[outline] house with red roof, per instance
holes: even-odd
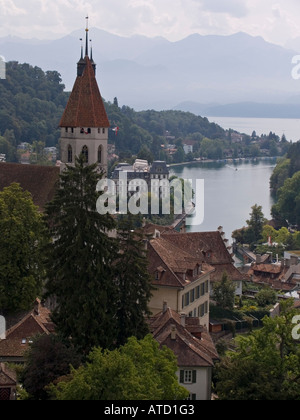
[[[163,311],[159,313],[149,321],[150,330],[155,340],[162,346],[167,346],[175,355],[177,359],[178,369],[177,373],[180,384],[186,388],[190,393],[190,400],[211,400],[212,372],[215,362],[219,360],[219,357],[212,339],[206,329],[200,325],[200,321],[198,317],[194,318],[189,318],[184,314],[180,314],[168,307],[166,301],[163,306]]]

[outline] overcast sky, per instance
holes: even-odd
[[[300,36],[300,0],[294,0],[139,0],[0,0],[0,14],[1,18],[0,37],[7,35],[13,35],[27,38],[52,39],[59,38],[83,27],[86,14],[90,15],[90,25],[119,35],[128,36],[135,34],[145,35],[150,37],[162,36],[172,41],[182,39],[192,33],[227,35],[241,31],[257,36],[261,36],[271,42],[284,45],[288,39]]]

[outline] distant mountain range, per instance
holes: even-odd
[[[300,80],[294,80],[292,76],[292,59],[297,53],[293,50],[268,43],[260,37],[253,37],[244,33],[239,33],[229,36],[203,36],[195,34],[177,42],[171,42],[163,38],[149,38],[141,36],[135,36],[128,38],[122,37],[97,29],[91,29],[90,34],[93,40],[93,56],[97,64],[97,76],[103,97],[111,102],[117,96],[120,105],[129,105],[137,110],[146,109],[180,109],[208,116],[232,116],[300,118]],[[76,64],[80,55],[80,38],[84,36],[84,31],[77,31],[61,39],[52,41],[26,40],[12,37],[0,38],[0,54],[8,61],[14,60],[39,66],[44,70],[56,70],[60,72],[67,89],[71,91],[76,75]]]

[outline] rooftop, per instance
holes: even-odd
[[[210,367],[214,366],[214,362],[219,359],[219,357],[211,337],[204,327],[200,326],[199,318],[189,318],[181,315],[167,307],[166,309],[154,317],[149,322],[150,330],[156,340],[161,346],[165,345],[173,351],[177,359],[179,367]]]
[[[60,127],[82,127],[97,128],[101,127],[106,128],[110,127],[110,125],[104,105],[97,82],[94,69],[93,64],[88,56],[83,59],[86,63],[82,76],[77,76],[72,92],[60,123]]]
[[[25,165],[9,163],[0,163],[0,191],[14,183],[18,183],[25,191],[29,191],[32,195],[34,204],[39,207],[40,211],[43,211],[47,203],[53,199],[59,177],[60,169],[57,167],[30,165]]]

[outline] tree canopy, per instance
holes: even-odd
[[[188,391],[179,385],[176,374],[177,368],[177,362],[173,352],[166,347],[160,349],[158,343],[149,335],[139,342],[135,337],[129,339],[128,343],[114,351],[104,351],[99,348],[94,349],[89,356],[88,363],[77,370],[73,369],[71,375],[51,390],[55,400],[104,400],[109,401],[120,400],[182,400],[188,397]]]
[[[42,216],[34,204],[30,193],[23,191],[19,184],[13,184],[9,187],[5,188],[0,194],[0,312],[5,314],[22,310],[28,310],[42,290],[42,281],[45,273],[43,264],[42,251],[46,238]]]
[[[274,318],[265,317],[263,328],[252,333],[248,336],[241,336],[237,338],[237,350],[228,354],[217,367],[217,385],[216,390],[220,400],[299,400],[300,390],[300,351],[298,342],[294,339],[293,330],[296,326],[293,322],[296,312],[293,308],[293,300],[281,302],[281,315]]]

